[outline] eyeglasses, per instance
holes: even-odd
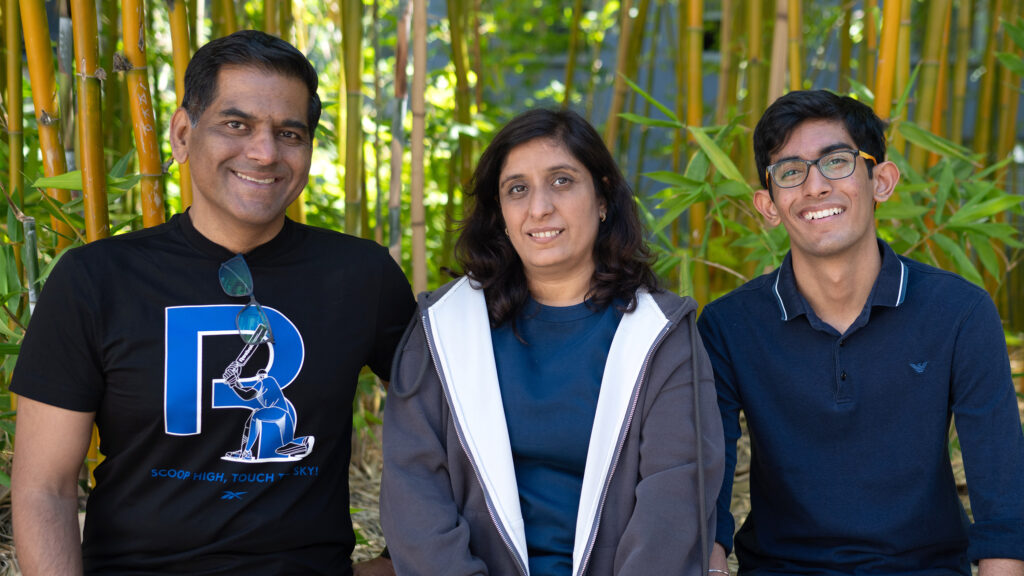
[[[243,341],[247,344],[260,344],[265,341],[274,342],[273,335],[268,317],[261,306],[253,295],[253,282],[251,273],[241,253],[220,264],[218,276],[222,288],[227,295],[234,297],[243,297],[248,296],[250,300],[236,315],[236,326]]]
[[[790,188],[802,185],[807,179],[811,166],[815,165],[823,176],[830,180],[838,180],[848,177],[854,172],[858,155],[877,164],[877,160],[871,155],[859,150],[838,150],[824,155],[816,160],[811,161],[800,159],[787,159],[768,166],[766,170],[766,180],[770,178],[773,183],[780,188]]]

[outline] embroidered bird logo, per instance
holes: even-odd
[[[928,361],[917,363],[910,363],[909,366],[913,369],[915,373],[920,374],[924,373],[928,363]]]

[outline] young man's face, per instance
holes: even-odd
[[[844,179],[830,180],[823,176],[817,166],[809,167],[807,177],[803,184],[790,188],[781,188],[769,179],[774,198],[765,190],[756,191],[754,199],[755,206],[771,227],[782,223],[788,233],[794,258],[824,259],[859,254],[875,249],[874,203],[888,200],[898,179],[898,169],[890,162],[884,162],[873,168],[873,177],[869,177],[867,159],[857,156],[853,173]],[[771,156],[771,164],[794,158],[813,161],[835,150],[859,150],[840,120],[807,120],[797,126],[781,149]]]
[[[310,95],[307,87],[300,79],[251,67],[228,66],[219,70],[214,98],[193,127],[184,110],[179,109],[172,118],[171,136],[175,158],[180,162],[189,160],[193,185],[193,216],[226,231],[254,231],[279,228],[287,207],[307,185],[313,143],[306,117]]]

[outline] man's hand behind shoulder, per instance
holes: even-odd
[[[353,565],[353,572],[354,576],[395,576],[395,572],[393,568],[391,560],[382,557],[378,557],[365,562],[361,562]]]

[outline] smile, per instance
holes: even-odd
[[[239,172],[234,172],[235,175],[244,180],[255,183],[262,184],[269,184],[274,182],[275,178],[272,177],[263,179],[251,177]]]
[[[802,216],[805,220],[810,221],[816,220],[843,213],[845,211],[841,208],[835,207],[806,213]]]
[[[528,233],[528,235],[534,238],[552,238],[557,236],[561,234],[563,230],[550,230],[552,231],[547,231],[532,233]]]

